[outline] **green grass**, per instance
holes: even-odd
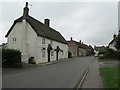
[[[118,86],[118,81],[120,78],[120,76],[118,80],[118,77],[120,74],[120,72],[118,76],[118,72],[118,67],[101,67],[100,69],[100,73],[103,79],[104,84],[104,88],[118,88],[119,84]]]
[[[98,59],[98,61],[119,61],[116,59]]]

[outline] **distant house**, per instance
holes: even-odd
[[[94,46],[94,52],[97,56],[99,52],[105,49],[105,46]]]
[[[116,50],[115,45],[116,44],[115,40],[117,36],[117,35],[114,34],[113,37],[112,41],[110,42],[108,46],[110,47],[108,48],[115,50],[116,52],[117,48]],[[120,29],[118,33],[119,35],[120,33]]]
[[[85,48],[86,52],[86,56],[89,56],[90,52],[90,48],[87,46],[89,45],[87,45],[83,43],[82,42],[82,46]]]
[[[26,6],[24,9],[23,15],[20,18],[16,19],[11,27],[5,37],[7,37],[8,48],[12,49],[16,49],[21,51],[22,53],[22,62],[24,63],[28,63],[28,59],[31,57],[34,57],[36,63],[40,63],[53,61],[63,59],[68,57],[68,47],[67,43],[65,39],[59,32],[54,29],[50,27],[50,20],[45,18],[44,23],[41,22],[31,16],[29,16],[29,12],[28,3],[27,1]]]
[[[68,42],[68,49],[70,53],[71,51],[72,56],[85,56],[90,55],[90,51],[88,50],[91,50],[92,51],[90,47],[85,44],[82,43],[81,40],[78,42],[72,39],[72,36],[70,41],[66,41]]]
[[[90,44],[89,47],[90,53],[88,54],[93,55],[94,54],[94,50],[92,46]]]
[[[109,43],[109,48],[114,50],[118,50],[115,48],[116,41],[115,43],[116,35],[114,33],[112,41]]]

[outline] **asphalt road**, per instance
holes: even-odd
[[[95,58],[92,56],[88,56],[90,57],[81,57],[73,58],[73,60],[63,62],[49,65],[42,67],[37,67],[32,69],[28,69],[21,72],[5,76],[2,77],[2,87],[5,88],[74,88],[78,81],[82,75],[83,73],[89,65],[93,60]]]

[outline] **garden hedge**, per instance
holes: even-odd
[[[120,60],[120,51],[114,51],[114,50],[109,48],[105,48],[105,49],[99,52],[99,54],[98,54],[100,59],[103,59],[103,58],[106,59],[116,59]],[[102,54],[103,55],[102,58],[99,56]]]
[[[5,67],[14,67],[16,64],[21,63],[21,52],[19,50],[9,49],[2,49],[2,66]]]

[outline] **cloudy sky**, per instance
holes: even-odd
[[[97,45],[108,45],[108,44],[112,39],[114,37],[112,37],[114,33],[118,33],[118,3],[116,2],[29,2],[30,5],[29,6],[30,11],[29,14],[30,15],[35,18],[42,22],[43,22],[45,18],[49,18],[50,20],[50,26],[58,31],[64,36],[66,40],[70,40],[70,37],[74,37],[72,38],[77,41],[82,40],[84,43],[92,45],[92,46]],[[25,2],[1,2],[0,5],[0,12],[2,13],[0,16],[0,44],[4,42],[5,44],[6,40],[5,37],[4,37],[13,23],[15,19],[19,18],[23,13],[23,7],[25,6]]]

